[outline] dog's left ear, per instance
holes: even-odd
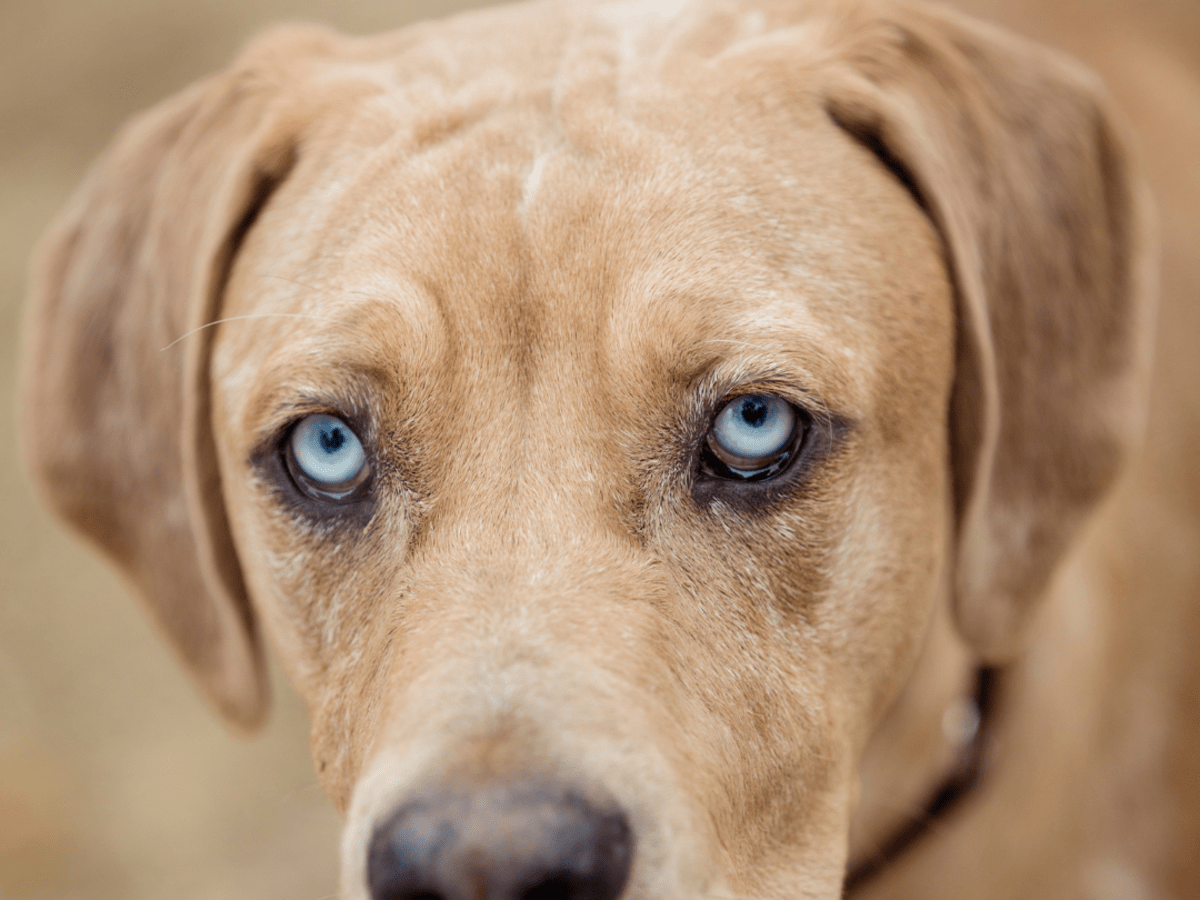
[[[230,720],[248,728],[261,722],[268,704],[268,685],[257,626],[228,526],[215,450],[209,391],[209,351],[227,277],[241,240],[301,154],[301,132],[320,91],[304,91],[302,78],[332,53],[335,36],[321,29],[288,25],[256,40],[230,69],[195,85],[127,124],[45,239],[34,268],[24,374],[24,436],[29,463],[44,496],[59,514],[105,551],[133,583],[152,616],[214,705]]]
[[[954,598],[958,628],[985,660],[1001,662],[1022,648],[1039,599],[1088,514],[1112,485],[1143,424],[1155,287],[1147,193],[1131,166],[1130,150],[1104,99],[1098,79],[1069,60],[986,25],[945,12],[894,5],[865,8],[859,21],[841,20],[837,54],[824,93],[829,114],[908,184],[941,233],[957,297],[957,365],[950,414],[957,527]]]

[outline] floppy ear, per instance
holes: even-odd
[[[1155,287],[1147,195],[1131,166],[1129,149],[1105,102],[1099,80],[1070,61],[993,28],[941,11],[911,9],[897,4],[846,29],[825,98],[830,115],[907,182],[940,230],[958,298],[957,367],[950,415],[957,527],[954,603],[959,629],[984,659],[998,663],[1019,650],[1041,595],[1087,515],[1112,485],[1143,424]]]
[[[201,327],[218,317],[224,284],[239,243],[296,158],[300,114],[285,95],[300,61],[321,53],[333,36],[317,29],[291,27],[273,32],[253,44],[230,70],[198,84],[127,124],[44,240],[34,264],[24,371],[24,429],[28,459],[42,492],[59,514],[107,551],[129,578],[212,702],[231,720],[248,729],[262,721],[269,699],[260,639],[226,520],[210,420],[208,365],[213,329]]]

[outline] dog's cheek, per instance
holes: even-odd
[[[296,513],[278,500],[276,487],[249,473],[240,489],[231,490],[231,527],[255,610],[290,679],[308,706],[312,727],[312,749],[318,777],[333,801],[342,808],[362,762],[363,749],[370,739],[371,717],[368,713],[381,689],[381,673],[385,671],[389,638],[403,607],[396,589],[405,563],[413,512],[397,492],[379,491],[379,503],[365,523],[351,526],[335,521],[316,522]]]
[[[944,579],[948,501],[943,431],[921,419],[899,439],[867,419],[803,486],[772,508],[742,512],[716,503],[705,508],[682,501],[655,503],[647,515],[647,540],[675,575],[681,598],[671,613],[678,621],[681,665],[712,673],[708,681],[685,678],[682,689],[708,694],[714,734],[725,728],[732,755],[712,777],[726,780],[711,802],[721,838],[740,867],[753,858],[767,887],[771,870],[786,871],[791,848],[823,847],[803,869],[818,874],[823,860],[841,859],[855,763],[867,733],[906,676]]]
[[[819,607],[833,683],[841,685],[847,702],[854,710],[854,745],[861,748],[873,727],[906,682],[926,634],[936,604],[947,601],[951,534],[951,504],[945,428],[936,422],[936,406],[927,417],[914,408],[911,428],[903,440],[890,439],[882,428],[862,429],[860,450],[839,489],[836,502],[837,518],[825,563],[828,573],[825,598]]]
[[[827,876],[836,885],[849,809],[848,785],[852,751],[840,687],[829,682],[827,640],[822,633],[820,602],[826,591],[826,564],[836,506],[829,483],[813,484],[784,509],[740,511],[719,504],[703,507],[683,500],[654,503],[647,513],[647,543],[677,586],[671,603],[663,609],[667,639],[660,650],[674,675],[662,689],[678,694],[677,708],[690,714],[688,745],[706,748],[681,764],[691,770],[689,791],[703,798],[738,891],[753,895],[772,895],[776,881],[794,886],[798,873],[818,884]]]

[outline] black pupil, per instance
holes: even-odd
[[[740,411],[744,422],[754,428],[762,427],[768,415],[768,404],[756,396],[744,399]]]
[[[323,430],[319,433],[319,440],[322,448],[328,453],[334,453],[341,447],[345,440],[341,428],[335,427],[327,431]]]

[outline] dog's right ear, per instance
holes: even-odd
[[[208,79],[128,123],[43,241],[34,264],[24,360],[24,433],[28,461],[45,498],[60,515],[100,546],[130,579],[206,694],[227,718],[247,729],[261,722],[269,702],[262,647],[226,519],[211,430],[208,376],[209,349],[226,279],[239,244],[296,160],[307,103],[299,84],[331,51],[337,36],[315,28],[290,26],[270,32],[252,44],[229,70]]]

